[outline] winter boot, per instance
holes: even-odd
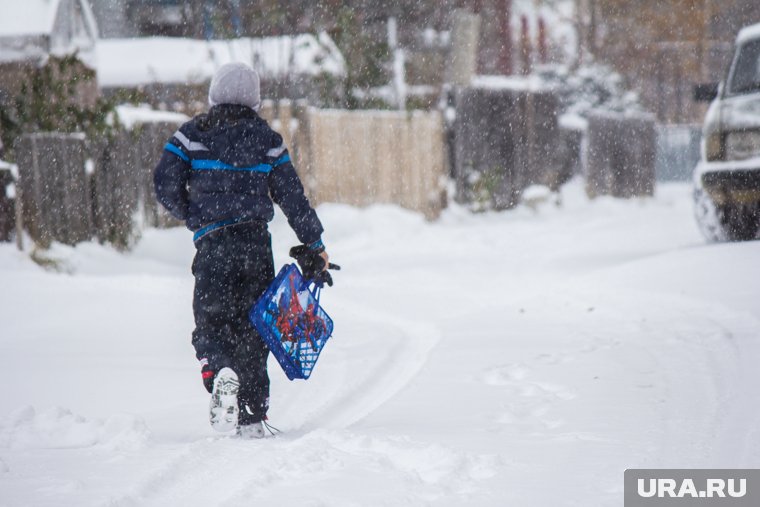
[[[240,438],[245,439],[260,439],[265,437],[265,433],[264,426],[262,422],[257,422],[257,423],[242,425],[238,426],[237,430],[237,434]]]
[[[231,369],[226,367],[221,369],[214,379],[213,389],[209,409],[210,423],[214,429],[221,432],[230,431],[237,427],[239,414],[238,401],[239,383],[237,374]]]

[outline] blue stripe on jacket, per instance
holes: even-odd
[[[292,161],[288,153],[277,159],[272,165],[264,163],[249,167],[236,167],[218,160],[192,160],[179,148],[175,144],[167,143],[164,147],[164,149],[176,155],[186,162],[190,162],[193,169],[200,170],[218,170],[241,171],[257,172],[268,173],[274,168],[287,162]]]
[[[164,147],[165,150],[170,152],[176,155],[186,162],[190,161],[189,157],[179,148],[173,144],[169,143],[167,143]]]
[[[202,237],[215,230],[228,226],[232,225],[237,224],[244,220],[243,218],[234,218],[230,219],[222,220],[221,221],[210,224],[200,229],[194,233],[193,240],[195,242],[202,238]]]
[[[214,170],[239,171],[268,173],[273,169],[272,165],[264,163],[249,167],[236,167],[218,160],[200,160],[194,159],[191,163],[192,169],[199,170]]]

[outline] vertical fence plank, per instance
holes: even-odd
[[[14,181],[14,177],[9,169],[0,168],[0,242],[7,242],[11,241],[12,233],[15,227],[15,202],[7,194],[7,190]]]

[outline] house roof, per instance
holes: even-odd
[[[341,53],[326,33],[317,35],[307,34],[256,39],[248,38],[229,40],[202,40],[162,37],[123,39],[100,39],[96,45],[98,80],[102,87],[127,87],[155,83],[201,83],[209,80],[221,65],[231,62],[243,62],[252,66],[265,78],[276,78],[291,74],[302,75],[316,75],[322,72],[337,76],[345,75],[345,62]]]
[[[0,37],[51,34],[59,4],[61,0],[0,0],[0,11],[2,15],[0,19]]]
[[[83,0],[0,0],[0,63],[18,61],[32,61],[42,59],[49,55],[61,56],[78,52],[79,58],[89,66],[94,68],[93,56],[95,43],[97,36],[97,26],[88,2]]]

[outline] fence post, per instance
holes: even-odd
[[[17,182],[16,186],[15,207],[15,220],[16,242],[17,249],[22,252],[24,248],[23,235],[23,201],[24,203],[22,186]]]
[[[314,178],[312,165],[313,157],[313,152],[311,144],[311,110],[306,101],[297,101],[293,110],[293,115],[298,123],[298,127],[293,135],[292,145],[289,149],[294,160],[296,169],[304,185],[307,197],[314,205],[315,201],[316,182]]]
[[[7,189],[14,181],[13,175],[9,169],[0,168],[0,242],[9,242],[14,228],[14,200],[7,195]]]

